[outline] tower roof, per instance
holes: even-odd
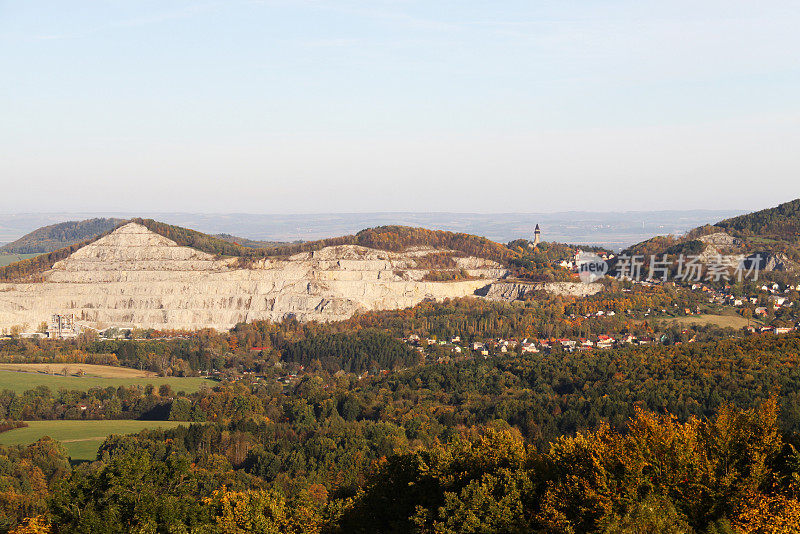
[[[540,228],[538,222],[535,227],[535,231],[540,231]]]

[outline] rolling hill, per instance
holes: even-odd
[[[743,259],[748,258],[761,257],[761,271],[781,271],[793,273],[800,272],[800,198],[777,206],[727,219],[714,224],[698,227],[681,236],[657,236],[632,246],[622,252],[623,255],[659,256],[666,254],[671,257],[682,254],[686,256],[699,256],[702,262],[719,255]]]
[[[11,254],[39,254],[46,253],[96,237],[115,228],[123,221],[119,219],[109,218],[96,218],[79,221],[70,221],[47,226],[35,230],[12,242],[0,247],[0,253]]]
[[[125,219],[113,218],[95,218],[84,220],[63,222],[39,228],[10,243],[0,247],[0,255],[16,255],[45,254],[104,235],[127,221]],[[271,248],[288,244],[284,242],[254,240],[224,233],[212,235],[212,237],[249,248]]]

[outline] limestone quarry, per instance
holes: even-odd
[[[41,281],[21,283],[0,283],[0,332],[16,326],[29,330],[48,320],[52,314],[75,314],[76,321],[83,325],[100,329],[113,326],[165,329],[229,328],[239,322],[268,319],[279,320],[292,316],[300,320],[342,320],[360,311],[406,308],[424,300],[468,296],[505,275],[506,271],[500,264],[486,259],[453,255],[457,267],[470,275],[468,280],[437,282],[423,280],[428,271],[419,267],[415,258],[431,252],[429,248],[397,253],[351,245],[334,246],[281,258],[265,258],[243,268],[237,258],[218,257],[174,242],[136,223],[128,223],[57,262],[41,276]]]

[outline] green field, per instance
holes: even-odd
[[[204,378],[186,377],[115,378],[88,376],[81,377],[52,375],[41,373],[0,370],[0,390],[7,389],[20,393],[34,388],[41,385],[47,386],[53,391],[63,388],[74,390],[86,391],[93,387],[113,387],[139,385],[143,387],[148,384],[152,384],[157,388],[163,384],[167,384],[176,392],[183,391],[189,393],[195,392],[204,387],[212,387],[218,383]],[[57,370],[58,366],[54,364],[53,368]]]
[[[34,257],[40,254],[14,254],[0,253],[0,267],[1,267],[26,259]]]
[[[57,420],[59,421],[27,421],[28,427],[11,430],[0,434],[0,445],[24,445],[33,443],[46,435],[61,442],[73,460],[94,460],[98,449],[105,438],[112,434],[127,434],[150,428],[173,428],[182,424],[189,425],[185,422],[165,421],[115,420],[103,421],[72,421]]]
[[[752,320],[748,321],[748,319],[738,315],[726,315],[703,314],[667,319],[666,322],[687,326],[694,324],[703,326],[706,325],[715,325],[721,327],[728,327],[736,329],[740,329],[749,325],[757,326],[761,324],[758,320]]]

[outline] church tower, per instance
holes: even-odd
[[[537,222],[534,232],[534,238],[533,245],[534,247],[538,245],[540,243],[541,233],[539,226]]]

